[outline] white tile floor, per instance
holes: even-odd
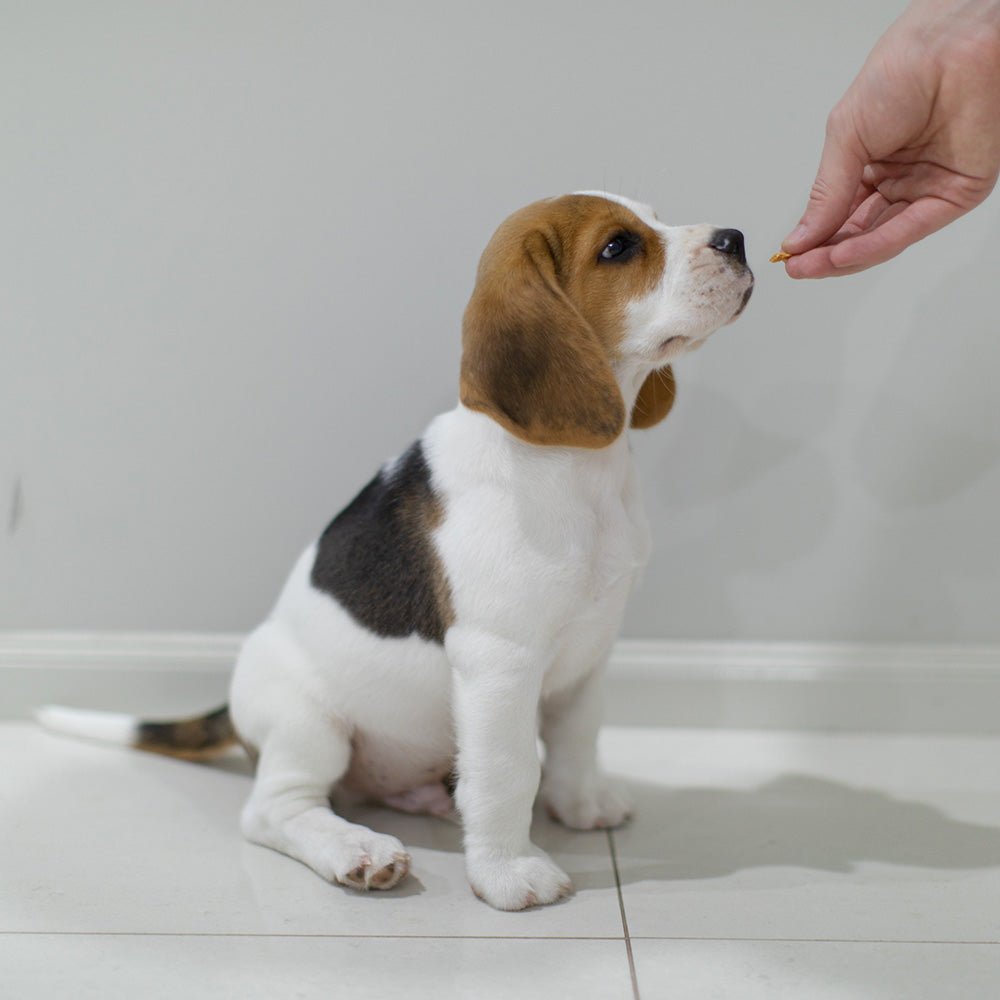
[[[1000,997],[1000,739],[956,737],[831,735],[616,727],[604,733],[603,750],[608,769],[628,777],[639,806],[634,824],[616,834],[574,834],[539,818],[535,836],[573,876],[579,892],[564,905],[517,914],[496,913],[472,897],[464,881],[457,828],[441,821],[372,810],[364,821],[402,837],[414,856],[414,875],[390,894],[363,896],[327,885],[296,862],[242,842],[235,826],[251,778],[237,757],[219,766],[201,766],[65,740],[21,722],[0,723],[0,996],[14,1000],[287,998],[594,998],[794,1000],[985,1000]]]

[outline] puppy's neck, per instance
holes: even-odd
[[[625,405],[625,412],[631,414],[635,405],[640,390],[645,380],[652,370],[648,364],[637,359],[615,361],[611,366]],[[620,436],[627,437],[627,431]]]

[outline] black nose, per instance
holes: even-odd
[[[734,257],[742,264],[746,264],[744,237],[741,231],[734,229],[719,229],[714,232],[708,244],[710,248]]]

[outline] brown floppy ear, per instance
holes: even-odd
[[[495,238],[483,256],[476,285],[464,316],[460,395],[463,405],[489,415],[511,433],[532,444],[597,448],[606,447],[624,431],[626,409],[609,363],[593,329],[560,288],[557,277],[555,254],[559,252],[556,238],[535,230],[520,239]]]
[[[631,413],[631,427],[638,429],[647,429],[664,419],[673,406],[676,393],[675,382],[671,366],[667,365],[661,369],[655,370],[646,378],[640,389]]]

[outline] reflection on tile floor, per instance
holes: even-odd
[[[1000,740],[957,737],[759,732],[617,727],[603,733],[604,762],[631,785],[639,809],[632,825],[612,835],[571,833],[539,815],[534,836],[575,877],[577,896],[562,905],[518,914],[497,913],[473,898],[464,880],[458,828],[444,821],[371,809],[358,819],[401,838],[414,854],[414,875],[393,892],[364,896],[326,885],[300,864],[240,841],[236,819],[251,778],[237,757],[211,768],[60,739],[23,722],[0,723],[0,965],[6,995],[33,1000],[44,997],[320,997],[703,998],[995,998],[1000,980]]]

